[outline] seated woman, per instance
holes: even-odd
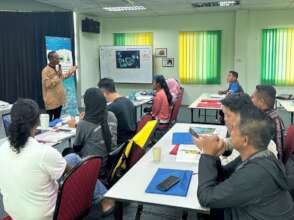
[[[165,124],[169,123],[171,111],[172,101],[172,95],[171,95],[165,79],[164,76],[160,75],[156,75],[153,80],[153,88],[155,91],[155,95],[153,99],[152,109],[151,113],[152,117],[153,117],[158,120],[161,124]]]
[[[8,140],[0,146],[0,190],[3,196],[3,200],[5,211],[15,220],[29,219],[47,220],[52,219],[55,207],[58,191],[58,185],[57,180],[66,172],[71,168],[67,165],[74,160],[71,154],[64,159],[58,151],[50,146],[38,142],[34,137],[36,129],[39,124],[39,116],[40,112],[37,103],[29,99],[19,99],[13,106],[11,110],[11,123],[9,127],[10,134]],[[95,191],[94,200],[101,199],[106,189],[100,181],[97,181]],[[104,199],[101,202],[102,211],[107,212],[112,208],[111,201]]]
[[[167,79],[166,82],[170,92],[172,96],[172,100],[174,104],[181,93],[181,87],[177,80],[176,80],[173,78],[169,79]]]
[[[107,111],[106,104],[106,100],[100,89],[96,88],[90,88],[85,92],[84,99],[85,109],[85,113],[83,119],[79,121],[77,125],[76,136],[73,147],[75,152],[79,154],[82,158],[91,155],[97,155],[103,157],[102,164],[100,173],[100,177],[102,177],[106,174],[106,170],[107,158],[108,154],[115,145],[116,147],[117,137],[117,120],[115,116],[111,111]]]

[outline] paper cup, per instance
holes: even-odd
[[[48,129],[49,125],[49,115],[47,114],[41,114],[40,117],[40,127],[43,129]]]
[[[153,156],[153,161],[156,162],[160,162],[161,158],[161,148],[160,147],[156,147],[156,146],[152,148]]]

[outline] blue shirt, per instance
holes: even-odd
[[[233,93],[237,93],[241,91],[241,88],[238,82],[234,82],[229,84],[229,89],[228,87],[229,92],[233,94]]]

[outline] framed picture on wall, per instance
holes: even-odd
[[[165,67],[174,67],[174,58],[163,58],[162,61],[162,66]]]
[[[167,48],[155,48],[155,56],[158,57],[167,57]]]

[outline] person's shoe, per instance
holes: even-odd
[[[103,201],[102,199],[100,203],[101,209],[101,213],[102,211],[101,216],[104,217],[110,215],[114,210],[115,203],[114,200],[110,199],[103,199]]]

